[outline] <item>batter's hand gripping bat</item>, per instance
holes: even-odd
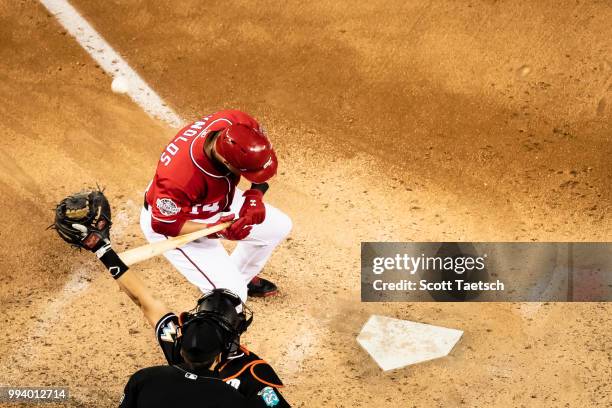
[[[195,240],[223,230],[230,226],[236,220],[232,220],[208,228],[182,235],[170,238],[166,240],[130,249],[118,254],[122,261],[128,266],[151,258],[158,255],[186,244]],[[265,194],[269,187],[268,183],[262,183],[260,184],[254,184],[250,187],[260,190]]]

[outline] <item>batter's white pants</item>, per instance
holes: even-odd
[[[248,237],[238,243],[231,255],[224,248],[219,239],[202,238],[187,244],[179,248],[163,253],[166,259],[193,284],[205,293],[215,288],[226,288],[237,294],[246,302],[247,296],[247,285],[262,269],[276,247],[289,233],[292,227],[291,219],[277,208],[265,203],[266,211],[265,221],[261,224],[254,225]],[[140,225],[146,239],[150,242],[154,242],[167,239],[164,235],[156,233],[151,226],[151,212],[143,208],[141,212]],[[244,201],[243,192],[237,189],[229,211],[222,214],[234,213],[236,219]],[[215,216],[198,222],[213,223],[219,219],[221,214]]]

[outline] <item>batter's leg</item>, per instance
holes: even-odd
[[[266,217],[262,224],[254,225],[251,232],[247,238],[239,242],[230,257],[240,272],[246,283],[250,282],[252,278],[258,275],[265,265],[276,247],[284,240],[291,230],[292,226],[292,221],[287,215],[272,205],[265,203],[266,211]],[[242,191],[237,189],[234,200],[231,206],[231,210],[237,217],[243,202]]]
[[[219,240],[203,238],[187,244],[175,250],[165,252],[164,257],[191,283],[198,287],[204,293],[216,288],[223,288],[228,289],[240,296],[243,301],[247,301],[247,283],[240,272]],[[150,212],[143,208],[140,222],[142,231],[149,242],[154,242],[165,239],[166,237],[153,231],[150,224]]]

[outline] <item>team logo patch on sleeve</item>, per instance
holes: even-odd
[[[267,407],[273,407],[277,405],[280,401],[274,389],[273,388],[268,386],[259,391],[258,394],[263,400]]]
[[[156,205],[160,212],[162,214],[166,216],[170,216],[178,214],[180,210],[176,203],[169,198],[160,198],[156,200]]]
[[[177,328],[173,321],[169,321],[161,330],[161,332],[160,337],[162,341],[173,343],[175,339],[177,332]]]

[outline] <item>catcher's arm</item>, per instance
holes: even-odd
[[[137,273],[133,271],[127,271],[116,279],[119,286],[130,298],[134,303],[140,307],[145,317],[151,326],[154,327],[161,318],[170,312],[169,308],[162,302],[154,297],[151,292],[142,281]]]
[[[109,271],[120,287],[141,309],[148,322],[153,326],[165,315],[171,311],[162,302],[155,298],[136,273],[128,270],[128,268],[111,246],[110,238],[111,218],[110,206],[102,191],[86,191],[69,196],[58,204],[55,211],[55,221],[52,226],[61,238],[73,246],[93,251]]]

